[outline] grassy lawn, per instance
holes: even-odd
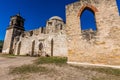
[[[40,64],[58,64],[56,65],[61,64],[66,64],[67,62],[67,58],[65,57],[42,57],[38,58],[36,61],[35,59],[35,64],[39,65]]]
[[[101,67],[93,67],[89,66],[85,67],[87,66],[83,67],[85,66],[68,65],[67,62],[67,58],[65,57],[39,57],[39,58],[35,60],[33,64],[25,65],[23,65],[19,67],[15,67],[10,69],[10,74],[25,74],[29,73],[27,74],[32,73],[43,73],[47,74],[48,73],[50,74],[55,73],[52,75],[56,75],[58,74],[59,76],[59,71],[54,68],[56,67],[61,69],[59,70],[63,70],[64,67],[66,71],[67,67],[68,68],[68,72],[71,68],[71,67],[75,69],[76,71],[76,68],[78,72],[81,71],[88,71],[88,72],[90,71],[92,75],[92,72],[96,72],[101,74],[105,74],[108,75],[108,76],[100,76],[98,78],[98,75],[92,77],[90,80],[114,80],[118,80],[117,76],[118,78],[120,75],[120,69],[109,68]],[[51,68],[50,69],[51,65],[55,65],[55,67]],[[112,77],[111,78],[113,79],[110,79],[110,77],[109,76],[114,76]],[[48,66],[43,66],[43,65],[47,65]],[[62,65],[64,66],[59,66]]]

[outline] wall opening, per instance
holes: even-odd
[[[30,33],[30,37],[31,36],[33,35],[33,31],[28,32]]]
[[[39,50],[42,50],[43,48],[43,44],[41,42],[39,45]]]
[[[86,39],[88,41],[92,39],[95,39],[96,34],[97,30],[96,21],[95,17],[95,13],[98,11],[95,7],[91,5],[86,5],[88,6],[84,6],[81,8],[78,16],[80,17],[80,21],[81,31],[83,39]]]
[[[18,46],[17,55],[20,55],[21,46],[21,42],[19,42]]]
[[[34,40],[32,43],[32,47],[31,56],[35,55],[34,54],[35,42]]]
[[[37,46],[39,46],[38,54],[40,57],[43,53],[43,43],[41,43]]]
[[[16,20],[16,25],[20,27],[21,20],[20,22],[20,20]]]
[[[51,56],[53,56],[53,52],[54,46],[54,40],[52,38],[51,43]]]
[[[116,0],[117,5],[119,13],[120,16],[120,0]]]
[[[41,28],[41,33],[44,33],[44,27]]]
[[[82,11],[82,12],[80,16],[81,25],[79,26],[81,26],[81,30],[87,30],[92,29],[93,30],[97,30],[96,24],[95,13],[92,11],[93,10],[87,7]]]
[[[52,22],[48,22],[48,26],[52,26]]]
[[[60,30],[64,29],[62,28],[62,24],[60,24]]]

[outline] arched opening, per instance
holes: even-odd
[[[33,31],[31,31],[29,33],[31,37],[33,35]]]
[[[61,23],[60,28],[61,31],[63,28]]]
[[[95,38],[96,33],[97,29],[95,16],[96,12],[98,12],[97,8],[93,7],[95,6],[89,5],[84,5],[80,10],[78,16],[80,19],[80,23],[82,35],[83,39],[86,39],[88,41],[94,38]]]
[[[35,42],[34,40],[32,43],[32,47],[31,56],[35,55],[34,54]]]
[[[52,38],[51,43],[51,56],[53,56],[53,52],[54,44],[54,40]]]
[[[87,30],[92,29],[93,30],[97,30],[96,24],[95,13],[93,10],[88,7],[84,8],[84,9],[81,14],[80,17],[80,21],[81,25],[79,26],[81,26],[81,30]]]
[[[17,55],[20,55],[21,46],[21,42],[19,42],[18,45]]]
[[[39,50],[42,50],[43,48],[43,44],[41,42],[39,45]]]
[[[40,43],[38,46],[39,50],[38,51],[38,55],[41,56],[43,52],[43,43]]]
[[[120,0],[116,0],[119,13],[120,16]]]

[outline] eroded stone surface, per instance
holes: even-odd
[[[41,56],[67,56],[67,44],[66,46],[67,41],[66,41],[65,24],[61,17],[55,16],[50,18],[46,23],[46,27],[41,27],[38,29],[28,31],[24,31],[23,26],[25,26],[21,23],[23,23],[23,19],[22,21],[20,21],[23,18],[17,15],[16,15],[12,17],[11,16],[10,25],[7,30],[6,33],[6,35],[3,48],[2,52],[7,54],[24,55],[29,55],[36,56],[34,55]],[[20,24],[17,23],[19,22]],[[18,19],[20,18],[20,20]]]
[[[70,4],[66,6],[66,29],[68,45],[68,61],[71,62],[91,63],[96,64],[105,64],[116,65],[120,65],[120,44],[119,46],[120,40],[119,41],[120,37],[120,18],[117,6],[116,5],[116,1],[114,0],[81,0],[74,3]],[[86,36],[83,37],[82,30],[81,32],[80,16],[82,12],[86,7],[93,11],[95,15],[96,21],[97,29],[96,36],[95,34],[94,38],[90,39],[90,35]],[[88,39],[83,39],[86,37]]]

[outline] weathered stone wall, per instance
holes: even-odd
[[[9,53],[10,51],[12,39],[13,29],[10,29],[6,31],[6,34],[3,47],[2,52],[5,53]]]
[[[38,30],[38,35],[35,35],[35,33],[33,33],[33,34],[31,37],[29,32],[26,32],[27,35],[23,37],[21,36],[19,41],[17,43],[15,47],[15,55],[18,55],[18,47],[20,42],[21,42],[20,54],[19,55],[32,55],[32,42],[35,41],[34,50],[33,55],[39,55],[37,54],[44,56],[47,54],[47,55],[51,56],[51,44],[52,46],[51,41],[53,38],[53,56],[67,56],[67,47],[66,42],[67,44],[66,39],[66,35],[64,34],[58,33],[54,34],[56,33],[49,34],[39,33],[41,32],[41,28],[39,29]],[[43,45],[42,53],[40,50],[39,52],[39,44],[42,43]],[[37,30],[33,31],[34,32],[35,32]]]
[[[3,47],[2,52],[4,54],[13,54],[14,44],[14,38],[16,38],[19,40],[19,35],[20,36],[23,31],[24,33],[24,26],[23,28],[24,24],[24,19],[18,14],[14,16],[11,16],[10,23],[9,22],[9,27],[7,28],[5,38]],[[17,38],[17,37],[18,37],[18,38]]]
[[[23,32],[19,38],[19,40],[17,40],[17,36],[14,41],[14,45],[13,50],[14,48],[14,54],[17,55],[38,55],[43,56],[47,55],[52,56],[67,56],[67,46],[66,42],[67,43],[66,39],[65,26],[63,20],[59,17],[56,16],[51,18],[47,21],[46,26],[46,27],[33,30],[29,31],[25,31],[24,34]]]
[[[80,1],[70,4],[66,6],[66,29],[68,45],[68,62],[77,62],[86,63],[101,64],[118,65],[120,65],[120,43],[119,45],[120,41],[120,17],[118,11],[118,9],[116,5],[116,1],[114,0],[80,0]],[[95,38],[88,41],[85,39],[83,39],[81,32],[82,32],[81,29],[80,16],[82,12],[86,7],[92,10],[95,14],[97,28],[97,32]]]
[[[7,30],[4,42],[3,51],[2,49],[3,54],[9,54],[22,55],[41,56],[67,56],[67,47],[66,42],[67,44],[66,37],[65,28],[65,24],[62,18],[58,17],[59,16],[55,16],[51,17],[48,21],[47,19],[46,27],[41,27],[38,29],[28,31],[24,31],[24,19],[18,14],[16,15],[11,17],[9,26]]]

